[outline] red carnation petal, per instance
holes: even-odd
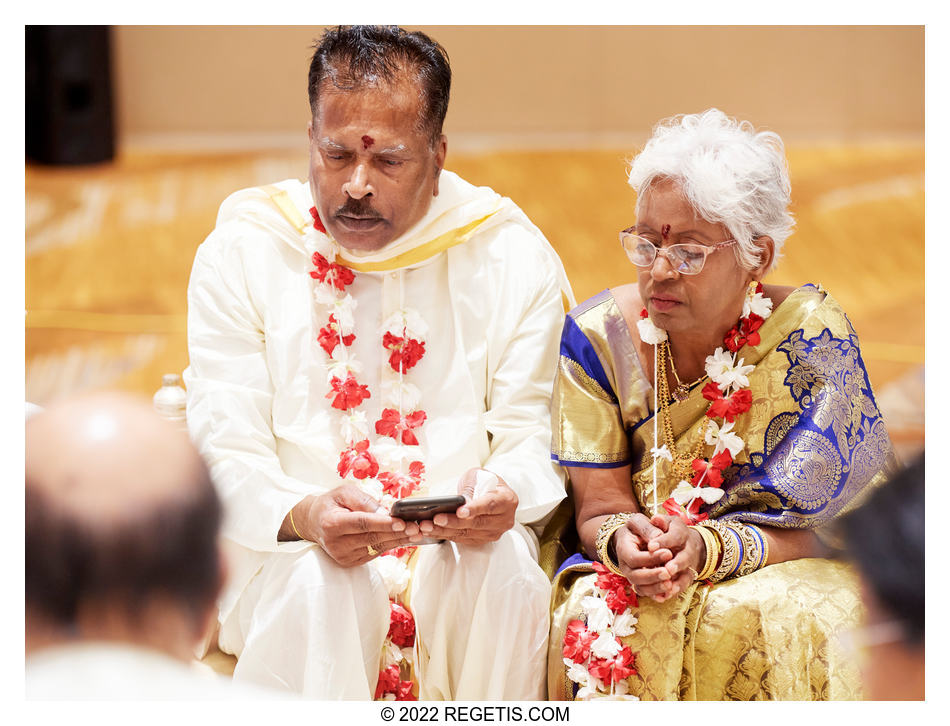
[[[326,234],[326,229],[320,218],[318,213],[316,207],[311,207],[309,211],[314,221],[313,226],[316,230],[322,233]]]
[[[703,387],[702,392],[703,397],[708,400],[713,401],[719,400],[723,398],[723,395],[716,382],[710,381]]]

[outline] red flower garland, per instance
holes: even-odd
[[[376,433],[399,440],[401,435],[402,443],[408,445],[418,445],[418,441],[412,430],[422,425],[426,419],[426,411],[418,410],[407,416],[403,415],[396,409],[387,408],[382,411],[381,418],[375,424]]]
[[[420,487],[425,468],[421,461],[412,461],[409,466],[409,474],[403,474],[396,472],[384,472],[378,475],[378,479],[382,484],[384,492],[398,499],[403,498],[409,495]]]
[[[357,479],[363,479],[376,476],[379,469],[378,463],[374,456],[368,450],[369,440],[363,440],[346,448],[341,453],[338,465],[338,472],[342,478],[351,473]]]
[[[316,251],[311,258],[316,270],[310,272],[311,277],[321,282],[331,284],[340,291],[344,290],[346,286],[350,284],[355,280],[355,276],[353,272],[350,268],[334,263],[330,263],[325,257]]]
[[[318,342],[328,356],[332,356],[334,350],[340,342],[347,347],[351,346],[355,338],[355,334],[341,336],[339,326],[335,316],[331,314],[327,325],[319,330],[318,337]]]
[[[383,346],[390,351],[389,364],[394,370],[404,373],[409,369],[416,365],[425,353],[425,343],[412,338],[396,336],[389,332],[385,332],[383,339]]]
[[[332,400],[331,406],[344,411],[359,406],[363,400],[371,396],[366,385],[359,384],[352,372],[348,372],[345,380],[333,376],[330,383],[331,389],[325,397]]]
[[[622,612],[628,607],[638,607],[638,598],[629,581],[624,577],[608,570],[602,563],[596,561],[592,563],[597,576],[595,586],[605,592],[605,600],[611,611],[618,614]]]
[[[624,577],[611,572],[601,563],[596,561],[592,563],[596,576],[593,593],[602,600],[616,617],[597,632],[580,619],[571,620],[567,626],[562,647],[562,655],[568,664],[574,664],[608,688],[614,694],[616,684],[637,672],[634,666],[635,654],[620,640],[620,636],[632,634],[633,630],[628,619],[625,630],[613,630],[620,627],[617,617],[638,605],[637,597],[631,585]],[[596,641],[609,635],[613,637],[617,651],[612,657],[598,657],[593,652]],[[589,694],[596,684],[589,683],[587,676],[576,676],[572,667],[570,678],[583,685]],[[626,694],[626,687],[618,692]]]
[[[738,416],[750,410],[752,403],[752,391],[747,388],[735,391],[726,397],[717,383],[711,380],[702,389],[702,396],[711,403],[705,415],[711,419],[720,419],[733,424]],[[733,462],[732,453],[727,449],[709,459],[696,457],[692,463],[695,474],[689,482],[697,487],[704,485],[720,488],[723,482],[723,473]],[[724,335],[723,344],[734,356],[743,345],[757,346],[761,341],[758,331],[766,318],[753,312],[749,313]],[[688,524],[695,524],[708,519],[708,514],[699,511],[704,501],[695,497],[686,508],[674,500],[672,496],[661,505],[668,514],[679,517]],[[760,283],[756,283],[755,294],[761,294],[764,288]],[[641,311],[641,317],[647,317],[646,308]]]
[[[341,451],[337,469],[341,479],[349,476],[362,480],[376,477],[382,486],[384,493],[397,498],[405,497],[421,487],[425,468],[422,461],[411,461],[406,474],[401,471],[379,472],[379,464],[369,448],[369,439],[352,442],[347,434],[348,445]],[[397,408],[384,408],[375,428],[378,435],[389,436],[405,445],[415,446],[419,443],[415,432],[425,421],[427,416],[423,409],[404,414]],[[407,334],[405,318],[401,336],[386,330],[381,344],[389,353],[389,364],[394,371],[404,374],[418,363],[425,353],[425,342]],[[331,400],[331,406],[347,414],[371,396],[368,386],[360,384],[351,370],[347,370],[345,377],[335,375],[331,377],[326,398]],[[349,268],[331,261],[318,252],[313,252],[311,259],[315,269],[309,272],[311,278],[341,293],[355,280],[355,273]],[[394,598],[390,606],[390,626],[387,639],[400,649],[411,648],[414,644],[416,628],[412,613]],[[399,662],[380,670],[375,695],[376,699],[392,696],[396,700],[416,700],[411,679],[403,680]],[[332,357],[340,342],[345,349],[353,346],[355,333],[344,334],[338,318],[331,313],[325,326],[319,329],[316,340],[328,357]],[[410,556],[415,546],[395,548],[383,554],[402,560]],[[310,211],[314,229],[325,234],[326,230],[314,206]],[[346,364],[346,353],[336,363]],[[348,297],[342,299],[337,295],[338,301],[345,303]]]
[[[415,623],[412,614],[404,607],[399,603],[395,601],[391,601],[391,622],[387,637],[394,643],[401,648],[413,646],[415,635]]]
[[[616,656],[604,659],[592,658],[588,669],[589,673],[608,685],[613,684],[637,673],[634,667],[634,655],[628,646],[623,646]]]
[[[598,634],[588,629],[582,620],[574,619],[568,623],[566,631],[562,653],[564,657],[576,662],[584,662],[589,658],[591,645],[597,638]]]

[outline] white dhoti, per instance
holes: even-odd
[[[544,698],[545,664],[549,619],[550,582],[537,565],[527,531],[519,524],[493,544],[463,547],[450,542],[421,547],[414,570],[409,606],[417,622],[415,662],[421,700],[535,700]],[[300,552],[275,554],[252,581],[221,629],[221,649],[239,656],[233,679],[297,692],[308,698],[368,700],[375,695],[381,651],[389,626],[388,590],[372,563],[354,568],[341,568],[315,545]]]

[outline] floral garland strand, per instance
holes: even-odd
[[[745,441],[734,432],[735,420],[751,408],[752,398],[748,377],[754,369],[754,365],[746,365],[737,352],[745,345],[758,345],[760,341],[759,329],[772,312],[772,300],[764,296],[761,283],[755,283],[754,292],[744,300],[741,319],[724,335],[724,345],[705,358],[705,371],[710,380],[702,390],[703,397],[711,403],[705,415],[709,420],[705,428],[704,442],[714,448],[709,457],[695,457],[691,463],[694,473],[689,481],[681,480],[663,505],[665,511],[682,519],[690,525],[708,519],[708,514],[700,511],[703,506],[713,504],[723,496],[723,473],[745,447]],[[655,345],[667,339],[666,333],[654,325],[643,309],[637,326],[643,341]],[[659,458],[672,462],[672,455],[665,444],[652,450],[655,477]]]
[[[634,633],[637,620],[631,609],[638,606],[638,599],[629,582],[623,577],[610,572],[599,562],[593,562],[597,577],[591,595],[584,597],[581,604],[586,620],[575,619],[568,623],[562,650],[563,662],[567,668],[567,677],[579,686],[575,699],[588,700],[597,697],[624,697],[635,700],[628,692],[627,677],[636,674],[634,653],[620,639]]]
[[[368,387],[358,381],[363,367],[350,350],[356,338],[354,314],[357,302],[345,289],[356,280],[352,270],[335,262],[336,252],[315,207],[310,209],[314,233],[307,229],[306,240],[313,267],[309,274],[315,282],[314,297],[317,303],[330,309],[326,323],[319,331],[315,340],[327,356],[328,386],[326,397],[341,414],[341,433],[344,443],[336,467],[341,479],[355,483],[386,506],[423,488],[425,468],[419,454],[419,443],[416,432],[426,420],[426,412],[418,407],[420,396],[419,389],[404,380],[404,375],[421,360],[425,352],[426,324],[415,311],[403,307],[387,319],[379,331],[382,347],[388,355],[388,365],[396,374],[395,379],[383,384],[385,405],[373,428],[378,438],[371,451],[366,413],[358,409],[371,395]],[[415,684],[411,678],[415,637],[415,620],[403,601],[410,578],[408,562],[416,547],[402,547],[383,553],[376,563],[390,591],[390,627],[383,647],[375,697],[379,700],[415,700]]]

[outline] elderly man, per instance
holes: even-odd
[[[236,193],[223,202],[216,228],[198,250],[189,288],[188,426],[210,462],[226,506],[225,531],[233,577],[220,604],[220,648],[238,656],[234,678],[287,688],[318,699],[529,699],[542,698],[550,585],[537,564],[537,538],[532,529],[564,498],[563,478],[549,460],[548,408],[564,306],[572,297],[561,263],[542,235],[511,201],[443,170],[448,142],[442,132],[451,76],[445,51],[427,36],[397,28],[351,27],[327,30],[313,55],[308,79],[311,110],[309,185],[293,180]],[[420,523],[389,516],[394,500],[422,495],[463,495],[465,504]]]
[[[25,498],[26,689],[28,697],[78,699],[223,697],[238,692],[194,660],[193,651],[211,622],[224,575],[217,540],[221,508],[206,468],[186,434],[160,419],[147,403],[121,394],[98,394],[59,404],[33,415],[26,425]]]

